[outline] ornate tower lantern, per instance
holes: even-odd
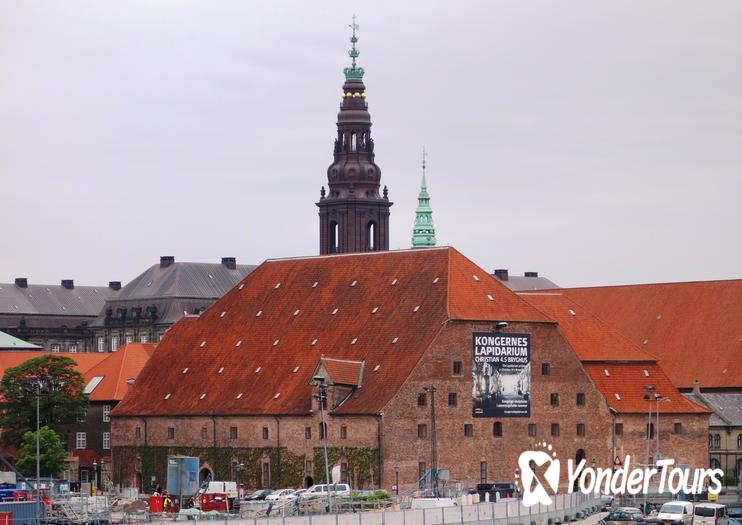
[[[436,245],[435,230],[433,223],[432,212],[430,205],[430,197],[427,191],[426,176],[426,153],[423,147],[422,174],[422,179],[420,191],[418,198],[418,203],[412,237],[412,248],[432,247]]]

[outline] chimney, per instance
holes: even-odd
[[[61,286],[65,288],[66,289],[70,290],[74,289],[74,281],[71,279],[65,279],[61,281]]]
[[[495,269],[494,272],[494,276],[500,280],[503,281],[508,281],[509,277],[508,273],[508,269]]]
[[[27,288],[28,286],[28,279],[24,277],[22,278],[18,277],[20,278],[15,278],[15,285],[20,288]]]
[[[171,265],[175,262],[175,257],[173,256],[161,256],[160,259],[160,267],[163,268],[169,267]]]
[[[701,395],[700,382],[698,379],[694,379],[693,388],[692,390],[693,394],[697,395]]]
[[[525,277],[536,278],[538,277],[538,272],[531,271],[529,272],[525,272],[524,275]]]
[[[109,288],[115,291],[117,291],[121,289],[121,281],[109,281]]]
[[[129,388],[132,387],[135,382],[135,378],[129,377],[131,378],[127,378],[126,382]]]
[[[235,270],[237,265],[236,262],[236,258],[234,257],[222,257],[221,262],[226,267],[231,270]]]

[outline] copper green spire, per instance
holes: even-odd
[[[359,51],[355,48],[359,38],[356,35],[356,31],[360,28],[355,22],[356,18],[353,14],[353,22],[349,26],[352,31],[352,35],[350,39],[352,46],[348,53],[352,60],[351,67],[345,67],[344,72],[347,80],[361,80],[365,71],[360,67],[356,67],[356,59],[359,55]]]
[[[432,210],[429,203],[430,197],[427,190],[426,177],[426,161],[427,153],[423,147],[422,174],[422,179],[420,191],[418,198],[418,206],[416,212],[415,223],[413,228],[412,243],[412,248],[432,247],[436,245],[435,230],[433,223]]]

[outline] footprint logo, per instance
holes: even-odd
[[[525,507],[530,507],[538,503],[551,506],[552,500],[546,489],[546,485],[555,493],[558,487],[560,472],[560,463],[551,445],[544,442],[537,443],[543,450],[524,451],[519,457],[518,464],[523,486],[523,503]],[[543,481],[537,476],[531,466],[532,461],[538,468],[548,464],[543,475]]]

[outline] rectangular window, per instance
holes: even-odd
[[[270,465],[268,462],[264,462],[263,464],[262,462],[262,486],[264,489],[270,487]]]
[[[98,337],[97,340],[97,351],[100,352],[105,352],[105,338],[103,337]]]
[[[229,429],[229,439],[232,440],[236,440],[238,437],[238,427],[234,426],[230,426]]]
[[[139,440],[142,436],[141,427],[137,426],[135,429],[135,439]]]
[[[140,343],[149,343],[149,335],[145,333],[146,334],[140,334]]]
[[[313,471],[313,465],[312,461],[308,460],[306,461],[305,462],[305,475],[310,476],[312,475]]]
[[[464,436],[467,437],[473,437],[474,433],[473,432],[473,425],[471,424],[465,424],[464,427]]]
[[[320,423],[319,430],[319,436],[320,440],[325,439],[327,432],[327,424],[325,423]]]
[[[203,426],[201,430],[201,435],[202,439],[207,439],[208,437],[208,428],[205,426]]]
[[[311,439],[311,427],[307,426],[306,428],[305,426],[305,439]]]
[[[624,435],[623,434],[623,424],[621,423],[615,423],[614,428],[614,434],[618,436]]]
[[[78,414],[77,418],[77,422],[83,423],[86,421],[87,417],[87,409],[83,409],[83,411],[79,413]]]
[[[541,367],[541,371],[542,375],[547,376],[551,375],[550,374],[550,364],[548,363],[542,363]]]
[[[419,393],[417,397],[417,404],[419,407],[423,407],[427,405],[427,397],[425,393]]]
[[[537,428],[536,424],[529,424],[528,427],[528,436],[531,437],[536,437],[537,432]]]
[[[480,461],[480,483],[482,484],[487,483],[487,462],[485,461]]]
[[[111,433],[109,432],[104,432],[103,435],[103,449],[106,450],[110,450],[111,446]]]
[[[673,433],[676,434],[682,434],[682,423],[678,422],[675,422],[674,425]]]
[[[453,361],[452,366],[452,375],[455,376],[460,376],[463,374],[462,367],[462,361]]]
[[[111,336],[111,351],[114,352],[119,348],[119,337],[117,336]]]
[[[560,433],[559,423],[552,423],[551,426],[551,436],[554,437],[559,437]]]
[[[103,408],[103,412],[102,416],[103,418],[103,422],[109,422],[111,421],[110,414],[111,410],[111,406],[109,405],[104,405]]]
[[[167,438],[168,440],[172,440],[175,439],[175,428],[173,427],[168,427],[167,430]]]
[[[496,437],[502,437],[503,433],[502,427],[502,423],[498,421],[493,423],[493,436]]]
[[[417,432],[418,438],[426,438],[427,436],[427,425],[425,424],[418,424],[417,428]]]
[[[77,432],[76,435],[76,449],[85,449],[86,447],[86,433],[84,432]]]
[[[262,427],[262,438],[265,440],[269,439],[269,429],[267,426],[263,426],[265,427]]]
[[[133,342],[133,336],[131,335],[127,335],[126,334],[125,339],[126,344],[129,344]]]
[[[77,353],[77,344],[69,344],[68,347],[68,352],[73,353]]]
[[[585,394],[583,393],[577,393],[576,396],[576,405],[579,406],[584,406],[585,404]]]
[[[51,352],[55,353],[59,353],[61,348],[61,345],[59,344],[52,344],[51,347]]]
[[[583,423],[578,423],[576,426],[576,435],[579,437],[584,437],[586,433],[585,428],[585,424]]]
[[[348,464],[344,462],[341,462],[341,483],[348,483]]]
[[[340,439],[347,439],[347,426],[343,425],[342,425],[340,429]]]
[[[457,405],[457,393],[452,392],[448,394],[448,406],[451,407],[456,407]]]
[[[551,393],[550,398],[550,405],[554,407],[559,406],[559,394],[557,393]]]
[[[420,488],[424,488],[426,484],[427,471],[425,462],[419,462],[418,465],[418,470],[419,486]]]

